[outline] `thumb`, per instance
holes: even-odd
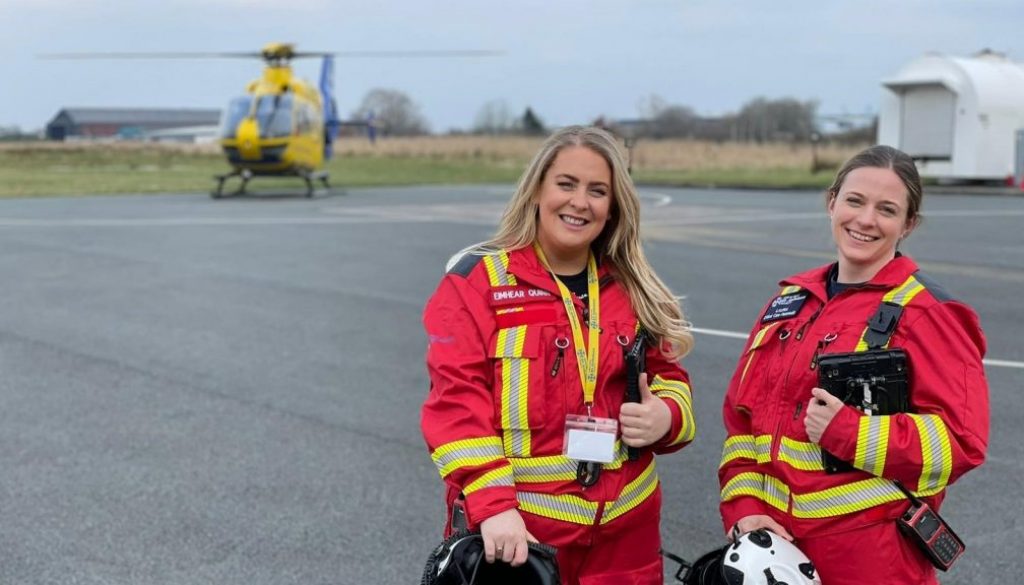
[[[648,382],[648,374],[646,372],[639,374],[639,384],[641,396],[641,402],[647,402],[654,398],[653,394],[650,389]]]
[[[526,538],[528,542],[537,543],[539,543],[538,539],[532,535],[533,534],[528,531],[526,531]]]
[[[812,390],[812,396],[817,399],[824,403],[829,404],[839,401],[839,399],[827,391],[821,388],[815,387]]]

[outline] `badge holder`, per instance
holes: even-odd
[[[614,419],[572,414],[566,416],[563,444],[563,454],[572,459],[579,461],[577,472],[577,479],[585,488],[594,485],[599,477],[602,463],[610,463],[614,461],[615,453],[615,442],[619,423]]]

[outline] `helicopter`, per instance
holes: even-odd
[[[255,177],[296,176],[305,182],[307,199],[315,195],[314,183],[319,182],[329,190],[329,175],[323,164],[332,157],[334,143],[342,126],[362,126],[372,131],[373,121],[341,121],[338,116],[333,87],[334,57],[455,57],[496,55],[496,51],[475,50],[421,51],[350,51],[346,52],[296,51],[293,43],[272,42],[258,52],[178,53],[71,53],[40,55],[47,59],[124,59],[261,58],[265,64],[262,77],[247,84],[244,94],[231,100],[222,116],[219,131],[219,144],[231,168],[230,172],[213,176],[216,183],[209,196],[215,199],[223,197],[226,182],[234,178],[240,179],[240,185],[232,194],[245,194],[248,183]],[[322,58],[319,83],[315,85],[294,75],[291,66],[293,58]]]

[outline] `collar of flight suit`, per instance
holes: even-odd
[[[897,253],[896,257],[891,260],[871,279],[863,286],[872,288],[891,289],[905,282],[908,277],[918,269],[916,263],[908,256]],[[810,270],[787,277],[778,283],[782,287],[794,285],[807,290],[823,302],[827,300],[826,283],[828,273],[835,263],[817,267]]]
[[[539,288],[547,291],[558,297],[560,293],[552,275],[542,264],[531,246],[508,252],[509,262],[507,270],[517,278]],[[598,272],[599,284],[602,290],[614,277],[607,262],[602,262],[598,256]],[[573,301],[580,305],[579,298]]]

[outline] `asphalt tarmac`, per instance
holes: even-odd
[[[498,186],[359,189],[313,199],[260,196],[213,201],[204,195],[0,200],[0,529],[0,584],[417,584],[427,553],[441,538],[442,486],[419,432],[419,407],[428,391],[420,314],[451,253],[489,236],[512,187]],[[825,212],[817,192],[642,189],[645,249],[660,275],[680,294],[696,332],[697,348],[683,361],[693,379],[699,437],[691,447],[658,463],[665,494],[664,546],[690,560],[722,543],[716,475],[723,437],[719,414],[722,396],[751,323],[781,277],[830,260],[832,254]],[[992,423],[989,461],[952,487],[943,512],[968,544],[968,553],[942,583],[979,584],[1015,580],[1019,544],[1024,536],[1020,498],[1024,481],[1024,350],[1019,288],[1024,281],[1024,198],[947,194],[925,197],[925,222],[904,248],[950,291],[976,308],[988,336]]]

